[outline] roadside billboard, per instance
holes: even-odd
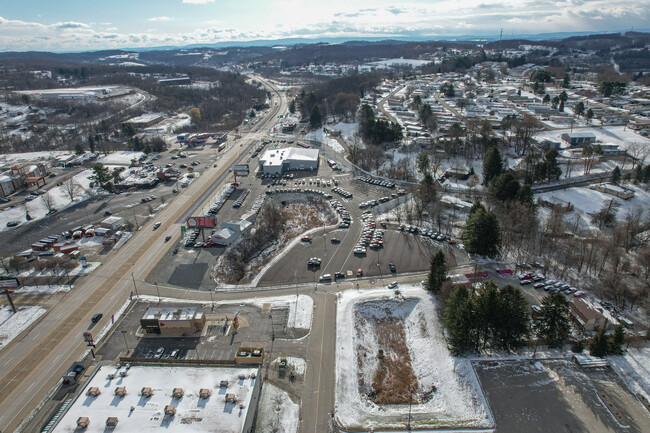
[[[216,217],[210,216],[204,216],[200,217],[190,217],[186,219],[187,227],[196,228],[212,228],[216,226],[217,222]]]
[[[19,284],[18,279],[14,278],[6,278],[4,277],[0,279],[0,288],[4,288],[8,289],[13,288],[18,288]]]
[[[235,176],[248,176],[249,174],[249,167],[246,163],[242,165],[235,165],[233,168],[233,172]]]

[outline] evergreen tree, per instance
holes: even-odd
[[[618,324],[614,329],[614,332],[610,339],[610,343],[609,352],[610,354],[619,355],[623,355],[623,346],[625,343],[625,331],[622,325]]]
[[[570,84],[570,77],[568,73],[567,72],[564,77],[562,86],[565,88],[569,88]]]
[[[564,112],[564,109],[565,105],[564,101],[561,101],[559,105],[558,110],[560,112]]]
[[[643,167],[643,183],[647,183],[650,182],[650,164],[647,165]]]
[[[476,305],[476,317],[473,323],[476,328],[476,332],[474,346],[478,350],[484,349],[487,344],[493,341],[495,336],[498,331],[498,318],[501,313],[500,308],[500,296],[497,284],[490,280],[483,282],[481,290],[477,293],[475,301]]]
[[[496,342],[502,349],[510,351],[520,347],[529,333],[530,318],[528,312],[529,306],[528,302],[520,288],[511,285],[507,285],[499,291],[499,313],[497,316],[498,327],[496,331]]]
[[[88,139],[88,143],[89,149],[91,153],[95,153],[95,141],[93,137],[91,136],[89,136]]]
[[[96,163],[92,165],[93,174],[88,178],[96,182],[101,186],[104,187],[107,182],[109,182],[112,176],[108,170],[102,163]]]
[[[635,168],[634,179],[635,183],[639,183],[643,182],[644,175],[643,171],[643,167],[641,163],[638,163]]]
[[[528,185],[523,185],[517,193],[517,200],[522,203],[532,206],[536,205],[535,204],[534,199],[534,194],[532,188]]]
[[[612,173],[612,177],[611,182],[616,185],[617,185],[620,183],[622,175],[620,167],[617,165],[614,169]]]
[[[442,285],[447,278],[447,271],[445,255],[441,249],[436,254],[432,255],[430,261],[430,271],[427,280],[427,289],[435,293],[439,292]]]
[[[446,302],[443,317],[443,321],[449,334],[450,351],[454,354],[458,356],[472,347],[473,321],[473,302],[466,287],[461,285],[455,287]]]
[[[312,108],[309,122],[311,127],[315,129],[319,128],[322,124],[322,119],[320,107],[316,104]]]
[[[559,179],[562,173],[562,169],[561,169],[557,160],[559,154],[557,149],[549,149],[546,153],[544,158],[546,167],[545,166],[546,176],[550,181],[560,180]]]
[[[474,212],[469,215],[463,237],[463,241],[468,252],[479,254],[484,256],[493,257],[497,255],[501,242],[499,222],[495,214],[491,211],[479,208]]]
[[[543,98],[542,102],[545,104],[548,104],[549,103],[551,99],[549,94],[547,92]]]
[[[592,339],[589,344],[589,348],[591,356],[603,357],[607,355],[610,347],[609,344],[609,339],[605,332],[604,326]]]
[[[585,107],[583,102],[581,101],[577,103],[574,108],[574,113],[579,116],[583,115]]]
[[[585,117],[588,123],[593,119],[594,115],[593,111],[590,107],[586,112]]]
[[[294,98],[289,105],[289,110],[291,114],[294,114],[296,109],[296,103]]]
[[[77,143],[75,146],[75,154],[77,155],[81,155],[81,154],[85,153],[85,151],[83,146],[81,143]]]
[[[485,186],[489,185],[491,181],[503,172],[503,163],[501,155],[497,146],[490,146],[486,151],[485,156],[483,162],[483,183]]]
[[[545,296],[542,301],[542,309],[537,327],[539,336],[545,340],[550,347],[555,348],[560,348],[568,338],[570,331],[569,303],[566,298],[561,292],[557,292]]]
[[[418,171],[419,172],[424,176],[426,176],[430,171],[430,161],[427,152],[422,152],[418,154],[416,162],[416,167]]]
[[[516,199],[521,186],[519,182],[512,172],[508,171],[497,176],[492,182],[491,192],[495,198],[503,202],[505,202]]]

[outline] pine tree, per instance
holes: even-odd
[[[521,346],[528,335],[530,330],[529,326],[530,322],[528,302],[520,288],[511,285],[507,285],[499,291],[499,312],[497,316],[496,343],[503,349],[508,350],[512,350]]]
[[[615,327],[613,335],[610,338],[609,353],[616,355],[623,355],[623,346],[625,342],[625,331],[622,325],[619,324]]]
[[[441,249],[436,254],[432,255],[430,261],[430,270],[427,281],[427,289],[435,293],[439,292],[442,285],[447,278],[447,271],[445,255]]]
[[[643,182],[644,175],[643,172],[643,167],[641,163],[640,163],[636,165],[634,176],[634,181],[635,183],[639,183]]]
[[[510,172],[506,172],[497,176],[492,182],[492,187],[491,191],[495,198],[503,202],[505,202],[516,199],[521,185],[515,176]]]
[[[589,344],[589,348],[591,356],[603,357],[607,355],[609,350],[609,339],[605,332],[604,326],[592,339]]]
[[[611,182],[616,185],[617,185],[620,183],[622,175],[620,167],[617,165],[614,169],[612,173],[612,177]]]
[[[485,156],[483,162],[483,184],[487,186],[493,179],[503,172],[503,163],[502,158],[497,146],[490,146],[486,151]]]
[[[495,214],[481,206],[477,208],[475,204],[470,211],[465,230],[463,234],[463,240],[466,250],[470,253],[474,253],[490,257],[496,256],[501,243],[500,230],[499,222]]]
[[[537,327],[539,336],[545,340],[550,347],[555,348],[561,347],[568,338],[570,330],[569,304],[563,293],[557,292],[544,297],[542,301],[542,309]]]
[[[472,344],[473,324],[473,302],[466,287],[462,285],[458,285],[452,292],[446,302],[443,316],[443,320],[449,334],[449,341],[451,352],[457,355],[461,354],[471,348]]]
[[[522,203],[532,206],[536,205],[535,204],[534,199],[534,194],[532,188],[528,185],[523,185],[517,193],[517,200]]]
[[[315,105],[314,105],[311,111],[310,120],[310,126],[315,129],[320,127],[322,124],[322,117],[320,108],[317,104]]]
[[[293,99],[290,104],[289,106],[289,110],[291,114],[293,114],[295,113],[296,105],[295,99]]]

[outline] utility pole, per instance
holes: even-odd
[[[158,303],[162,302],[161,301],[161,300],[158,284],[159,283],[155,282],[154,283],[156,287],[158,298]]]
[[[136,284],[133,273],[131,273],[133,283],[136,296],[137,297],[139,297],[137,289],[137,285]]]
[[[133,210],[134,219],[136,224],[136,230],[139,230],[139,225],[138,223],[136,214],[135,209],[131,209]]]

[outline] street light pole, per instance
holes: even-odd
[[[136,284],[133,273],[131,273],[133,283],[136,296],[137,297],[139,297],[137,289],[137,285]]]
[[[153,283],[155,284],[157,292],[158,298],[158,303],[162,302],[161,301],[161,300],[158,284],[157,282]]]
[[[127,352],[129,351],[129,348],[127,343],[126,336],[127,331],[126,330],[122,330],[121,332],[123,336],[125,345]]]

